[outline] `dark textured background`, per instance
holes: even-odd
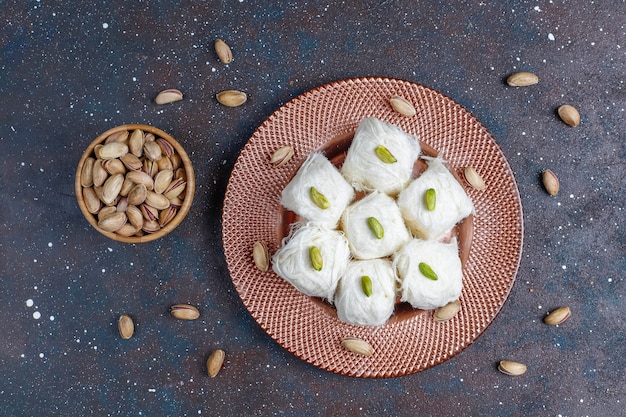
[[[176,1],[98,2],[2,0],[0,10],[0,266],[0,416],[84,415],[180,416],[203,415],[283,415],[626,416],[625,230],[626,10],[624,1],[352,1],[344,2]],[[221,245],[221,208],[227,181],[240,150],[255,130],[276,108],[307,90],[332,81],[359,76],[396,77],[420,83],[444,93],[470,110],[494,135],[515,172],[524,206],[525,236],[521,266],[511,294],[497,318],[475,342],[451,360],[415,375],[379,380],[351,378],[323,371],[288,353],[263,332],[248,313],[231,284]],[[124,123],[149,123],[175,136],[189,153],[197,176],[196,196],[190,214],[174,232],[160,240],[138,246],[112,242],[91,228],[78,209],[73,188],[75,168],[84,149],[99,133]],[[224,108],[215,101],[215,93],[230,88],[246,91],[250,101],[238,108]],[[174,321],[167,307],[180,302],[198,305],[203,316],[195,322]],[[205,375],[204,361],[217,346],[228,352],[224,370],[213,380]],[[539,74],[539,85],[512,89],[503,80],[520,69]],[[538,179],[542,169],[550,168],[561,178],[561,194],[549,198]],[[575,129],[557,119],[556,107],[567,102],[581,110],[582,123]],[[541,323],[547,311],[562,305],[572,306],[572,318],[557,328]],[[507,377],[495,369],[502,358],[527,363],[529,372],[519,377]],[[138,327],[130,341],[118,338],[116,320],[121,313],[130,313]],[[171,105],[157,106],[152,99],[164,88],[181,88],[186,99]],[[217,60],[212,44],[219,36],[231,46],[236,59],[227,67]]]

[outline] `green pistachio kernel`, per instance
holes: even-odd
[[[367,220],[368,225],[370,229],[374,235],[377,239],[382,239],[384,236],[384,231],[383,227],[379,221],[374,217],[369,217]]]
[[[371,297],[373,289],[372,286],[372,281],[370,277],[368,276],[362,276],[361,279],[361,283],[362,289],[364,293],[367,297]]]
[[[429,265],[423,262],[422,262],[420,263],[419,264],[419,269],[422,274],[427,278],[433,280],[438,280],[438,276],[437,275]]]
[[[315,187],[311,187],[310,190],[310,197],[314,204],[316,204],[319,208],[324,209],[324,210],[329,208],[330,206],[328,199],[322,194],[317,191]]]
[[[425,196],[425,200],[426,208],[430,211],[434,211],[436,206],[436,194],[435,189],[431,188],[426,191]]]
[[[387,148],[382,145],[379,145],[375,150],[376,154],[381,161],[385,163],[390,164],[397,162],[397,160],[391,153]]]
[[[323,265],[323,261],[320,249],[316,246],[311,246],[309,249],[309,254],[312,266],[315,270],[319,271],[322,269]]]

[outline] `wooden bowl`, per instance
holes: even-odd
[[[75,184],[75,191],[79,207],[87,220],[94,228],[102,234],[116,241],[128,243],[143,243],[155,240],[168,234],[178,226],[189,212],[195,192],[195,178],[191,161],[183,148],[173,137],[159,129],[151,126],[140,124],[129,124],[113,128],[101,134],[91,143],[81,157],[76,171]],[[161,138],[171,145],[175,152],[179,155],[187,186],[178,198],[182,201],[177,204],[178,209],[174,217],[157,230],[146,228],[155,231],[150,232],[140,229],[133,235],[121,234],[115,231],[108,231],[99,226],[98,212],[108,205],[102,203],[97,211],[93,209],[89,210],[85,199],[84,188],[94,188],[83,186],[82,175],[88,158],[98,159],[95,154],[96,148],[103,144],[111,136],[128,130],[130,136],[135,129],[140,129],[146,134],[151,133],[157,138]],[[124,205],[117,206],[117,211],[125,211]]]

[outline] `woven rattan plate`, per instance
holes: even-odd
[[[223,209],[223,241],[226,259],[233,283],[247,309],[263,329],[284,348],[313,365],[332,372],[359,377],[394,377],[418,372],[448,360],[473,342],[495,318],[505,302],[513,285],[521,257],[523,234],[523,218],[519,192],[508,162],[492,136],[476,118],[461,106],[440,93],[418,84],[402,80],[382,78],[361,78],[339,81],[316,88],[294,99],[277,110],[255,132],[238,157],[228,184]],[[436,149],[460,177],[464,166],[475,166],[485,180],[488,188],[478,192],[462,181],[475,206],[472,244],[463,270],[464,284],[461,299],[462,308],[455,318],[444,323],[433,321],[432,312],[397,306],[394,317],[385,325],[379,327],[355,326],[339,321],[332,306],[302,294],[272,271],[262,272],[255,267],[251,254],[254,242],[265,241],[271,254],[277,251],[295,216],[280,206],[280,194],[311,151],[322,150],[336,165],[341,163],[359,121],[370,115],[397,125],[410,134],[418,136],[423,144]],[[368,341],[374,349],[372,356],[361,356],[346,350],[340,345],[343,337],[357,337]],[[408,118],[395,113],[389,103],[389,98],[396,95],[403,96],[414,104],[418,115]],[[289,163],[279,168],[272,167],[269,160],[274,151],[284,145],[292,145],[296,153]]]

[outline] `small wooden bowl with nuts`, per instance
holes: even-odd
[[[168,234],[180,224],[190,209],[195,191],[195,178],[191,161],[183,148],[173,137],[157,128],[141,124],[129,124],[113,128],[103,133],[92,142],[81,157],[76,171],[75,186],[76,197],[81,211],[90,224],[102,234],[114,240],[127,243],[142,243],[155,240]]]

